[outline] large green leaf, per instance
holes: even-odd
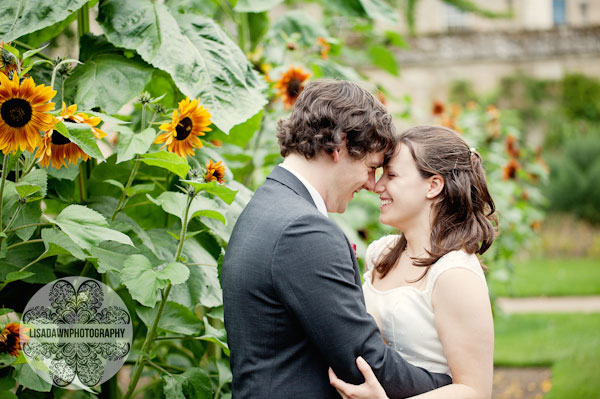
[[[45,392],[51,392],[52,384],[40,376],[41,370],[34,371],[31,367],[35,367],[27,362],[22,364],[17,364],[13,366],[15,370],[14,377],[17,383],[24,387],[34,391]]]
[[[180,177],[185,178],[190,168],[186,158],[184,158],[176,154],[165,151],[161,151],[159,152],[144,154],[140,156],[140,161],[152,166],[160,167],[168,170],[174,173]]]
[[[252,13],[258,13],[266,11],[281,3],[284,0],[238,0],[233,10],[237,12]]]
[[[269,38],[277,40],[284,40],[284,36],[289,37],[296,33],[300,35],[300,43],[308,47],[316,46],[318,37],[328,37],[329,34],[322,24],[304,11],[296,10],[288,12],[278,19],[269,32]]]
[[[225,186],[216,182],[205,183],[201,183],[189,180],[182,180],[182,181],[191,185],[197,191],[195,192],[205,191],[214,195],[220,198],[228,204],[232,203],[236,195],[237,191],[232,190]]]
[[[260,128],[264,111],[261,111],[246,121],[240,124],[235,126],[230,130],[229,135],[227,135],[217,129],[210,133],[209,139],[217,139],[227,143],[233,144],[241,148],[245,148],[254,135]]]
[[[121,271],[121,281],[128,289],[132,297],[143,305],[149,307],[153,307],[159,299],[160,290],[167,285],[167,281],[158,278],[157,272],[150,262],[145,256],[139,254],[135,254],[128,257]]]
[[[368,50],[368,54],[371,61],[374,65],[382,69],[395,76],[399,76],[398,70],[398,66],[395,59],[393,53],[384,46],[380,45],[372,45]]]
[[[96,265],[98,272],[103,273],[110,271],[120,271],[129,256],[138,252],[136,248],[126,245],[114,242],[103,242],[98,247],[94,247],[90,250],[91,258],[90,260]]]
[[[199,15],[178,14],[175,18],[169,13],[169,9],[163,4],[146,0],[133,0],[125,2],[117,0],[108,0],[101,2],[98,19],[108,38],[116,46],[136,50],[144,60],[152,65],[169,73],[180,90],[189,97],[198,97],[203,105],[211,112],[213,123],[226,133],[234,126],[246,120],[257,113],[267,102],[262,92],[266,84],[252,68],[241,50],[213,20]]]
[[[44,243],[45,248],[44,257],[48,257],[58,255],[71,255],[81,260],[85,259],[86,255],[80,247],[63,232],[56,228],[46,228],[41,231],[41,235]]]
[[[119,133],[119,140],[117,146],[117,152],[118,154],[116,163],[118,163],[130,160],[134,158],[136,154],[143,154],[149,149],[156,136],[156,131],[152,128],[148,128],[141,132],[136,134],[129,128],[125,126],[118,126],[113,129]]]
[[[116,113],[122,106],[130,101],[141,92],[152,77],[152,68],[135,58],[127,58],[122,55],[113,53],[95,55],[82,65],[78,65],[73,72],[65,82],[66,96],[72,99],[82,109],[102,108],[106,113]]]
[[[77,14],[73,12],[68,18],[54,24],[45,28],[20,37],[19,40],[35,48],[36,48],[49,41],[60,34],[70,24],[74,22],[77,18]]]
[[[34,32],[64,20],[90,0],[37,0],[33,1],[21,0],[5,0],[0,3],[0,41],[9,42],[22,36],[29,33]]]
[[[201,332],[204,323],[190,310],[186,307],[180,304],[168,300],[159,321],[158,328],[164,331],[178,334],[197,335]],[[136,312],[142,321],[149,327],[151,326],[159,308],[157,307],[150,308],[144,307],[137,307]]]
[[[97,141],[89,125],[82,123],[63,122],[68,132],[68,137],[72,142],[76,144],[88,155],[96,159],[105,160],[98,146]]]
[[[360,2],[368,16],[372,19],[379,20],[392,24],[397,24],[399,20],[398,19],[398,11],[394,9],[383,0],[360,0]]]
[[[84,206],[78,205],[71,205],[67,207],[54,219],[47,217],[53,224],[55,224],[77,244],[84,249],[89,249],[103,241],[115,241],[133,246],[130,238],[124,234],[109,228],[108,224],[102,215],[95,211]]]
[[[41,188],[35,197],[39,197],[44,198],[47,193],[47,173],[45,169],[35,169],[30,171],[26,176],[22,178],[20,182],[25,183],[30,183],[38,186]]]
[[[176,375],[163,375],[164,385],[163,384],[164,394],[166,399],[212,399],[213,397],[212,386],[207,371],[201,368],[192,368],[185,371],[184,373]]]

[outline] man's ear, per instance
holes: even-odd
[[[434,175],[429,178],[429,186],[428,190],[426,194],[426,198],[431,199],[432,199],[438,196],[442,191],[444,187],[445,183],[443,178],[439,175]]]

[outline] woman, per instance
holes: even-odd
[[[367,250],[363,290],[368,310],[376,320],[386,342],[400,352],[408,362],[432,372],[450,374],[454,383],[423,394],[418,398],[489,398],[491,394],[493,366],[493,320],[486,282],[477,254],[482,254],[490,247],[495,235],[494,203],[488,191],[480,156],[453,130],[435,126],[421,126],[406,130],[400,135],[398,147],[375,188],[381,199],[381,222],[401,230],[402,235],[386,236],[372,243]],[[363,359],[359,358],[357,362],[367,381],[359,386],[350,385],[338,379],[330,368],[330,382],[344,398],[386,398],[386,394]]]

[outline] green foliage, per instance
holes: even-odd
[[[567,212],[575,215],[583,219],[596,224],[600,223],[600,189],[597,183],[600,178],[600,141],[595,137],[591,135],[587,137],[583,137],[566,143],[563,153],[549,159],[551,169],[550,180],[545,189],[550,202],[549,206],[552,211]]]
[[[600,80],[579,74],[567,74],[562,81],[562,105],[567,116],[571,119],[582,119],[595,122],[600,121]]]

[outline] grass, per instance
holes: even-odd
[[[541,296],[561,296],[574,295],[578,296],[595,295],[600,295],[600,259],[587,258],[551,259],[538,258],[517,262],[514,268],[514,275],[505,283],[490,279],[490,286],[496,296],[524,297]]]
[[[600,314],[521,314],[495,318],[495,365],[511,367],[548,366],[552,368],[552,389],[545,395],[545,399],[574,398],[582,399],[599,397],[600,385]]]

